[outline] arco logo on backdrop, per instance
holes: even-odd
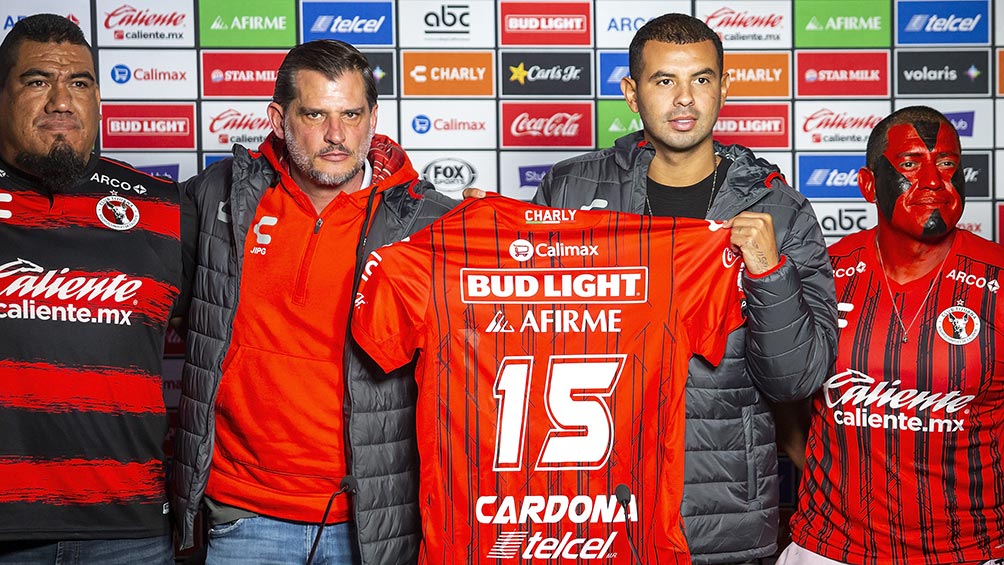
[[[881,51],[796,51],[796,95],[802,97],[888,97],[890,92],[890,82],[889,67],[890,59],[888,50]]]
[[[988,45],[990,40],[990,21],[989,0],[954,0],[938,1],[916,0],[897,0],[896,5],[897,37],[896,45]]]
[[[778,103],[728,103],[723,107],[713,131],[714,138],[722,144],[739,144],[756,149],[791,149],[791,133],[789,128],[791,108],[790,102]]]
[[[565,97],[592,96],[593,92],[592,70],[593,66],[592,53],[588,51],[564,52],[553,51],[539,52],[522,51],[518,52],[504,51],[500,53],[499,72],[502,96],[561,96]]]
[[[307,0],[302,3],[302,16],[303,42],[319,39],[338,39],[356,46],[394,46],[394,4],[388,1],[368,2],[315,2]]]
[[[456,96],[489,97],[494,96],[494,51],[403,51],[401,55],[402,92],[402,96]]]
[[[786,98],[791,96],[790,77],[791,57],[790,52],[725,52],[724,57],[724,67],[731,77],[731,85],[729,91],[729,98]]]
[[[957,94],[990,96],[990,82],[991,62],[989,49],[978,50],[912,51],[896,50],[896,96],[959,95]]]
[[[499,6],[500,30],[500,46],[592,46],[591,2],[514,2],[502,0]]]
[[[594,2],[596,37],[596,46],[602,48],[624,49],[628,47],[635,33],[648,21],[665,13],[676,12],[691,13],[690,0],[662,0],[655,2],[648,0],[597,0]]]
[[[270,98],[273,94],[277,71],[287,51],[201,51],[202,85],[202,96],[206,98]]]
[[[891,40],[891,10],[889,2],[849,2],[845,0],[795,0],[794,9],[794,37],[795,47],[813,47],[822,48],[845,47],[889,47]]]
[[[195,103],[149,104],[101,103],[101,149],[172,149],[195,150]]]
[[[501,126],[502,148],[527,147],[542,147],[592,148],[594,143],[593,134],[593,102],[569,102],[563,103],[541,102],[511,102],[501,101]]]

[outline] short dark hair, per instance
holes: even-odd
[[[17,63],[16,59],[20,45],[27,40],[40,43],[67,43],[87,47],[91,52],[93,64],[93,51],[79,26],[65,17],[47,13],[29,16],[20,20],[16,23],[0,45],[0,88],[4,87],[9,74]]]
[[[903,108],[892,113],[879,122],[873,129],[868,138],[866,153],[866,166],[874,172],[877,168],[888,144],[888,132],[893,125],[927,123],[937,124],[946,123],[952,125],[946,116],[937,110],[927,106],[916,105]],[[958,136],[956,129],[952,126],[957,142]]]
[[[649,41],[657,41],[682,45],[711,41],[716,49],[719,75],[723,74],[723,47],[720,37],[701,20],[685,14],[677,13],[668,13],[650,20],[637,31],[632,40],[629,49],[629,67],[632,78],[639,81],[642,70],[642,54],[645,44]]]
[[[298,94],[295,83],[297,70],[312,70],[322,74],[331,80],[336,80],[347,72],[355,71],[360,73],[364,82],[367,102],[371,110],[377,103],[377,85],[371,67],[366,57],[350,44],[337,40],[326,39],[310,41],[292,48],[287,54],[277,72],[277,76],[272,100],[286,110]]]

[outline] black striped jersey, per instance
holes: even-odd
[[[792,521],[793,541],[810,550],[842,563],[920,565],[978,563],[1004,556],[1004,290],[1004,247],[959,229],[942,267],[906,285],[884,278],[876,253],[874,229],[847,236],[830,247],[840,311],[837,367],[814,402],[807,463],[800,487],[799,508]]]
[[[728,333],[742,323],[739,257],[730,250],[728,230],[707,220],[655,218],[598,211],[548,209],[496,196],[467,200],[424,231],[372,253],[364,270],[352,326],[358,341],[387,371],[409,363],[419,351],[417,425],[421,465],[420,500],[423,528],[422,563],[444,564],[553,559],[562,562],[632,563],[627,528],[644,563],[690,563],[680,515],[684,457],[684,389],[689,358],[696,353],[717,364],[722,357]]]
[[[82,182],[54,195],[0,162],[0,458],[0,540],[141,538],[168,532],[163,446],[167,429],[161,374],[165,328],[182,287],[182,259],[180,193],[176,183],[151,177],[112,160],[92,157]]]

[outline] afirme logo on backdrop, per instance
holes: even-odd
[[[896,94],[901,96],[942,94],[946,95],[969,94],[990,96],[991,57],[989,49],[958,51],[908,51],[896,50]]]
[[[802,194],[811,199],[860,199],[861,195],[857,180],[858,172],[861,167],[865,166],[866,160],[864,153],[844,154],[829,154],[799,154],[798,159],[798,183],[796,187]]]
[[[888,97],[890,92],[890,56],[887,50],[881,51],[796,51],[796,94],[801,97]]]
[[[901,0],[896,2],[897,36],[897,45],[988,45],[990,40],[990,23],[989,0],[956,0],[935,2],[920,0]]]
[[[503,96],[592,96],[593,92],[592,68],[593,63],[590,51],[552,51],[538,52],[522,51],[518,52],[504,51],[500,53],[499,75],[501,79],[501,92]]]
[[[357,46],[368,45],[394,46],[394,35],[393,4],[389,2],[313,2],[305,1],[302,5],[303,42],[307,42],[312,40],[329,38],[338,39]]]
[[[795,14],[795,46],[800,48],[809,47],[834,48],[857,47],[889,47],[891,35],[891,15],[889,2],[848,2],[844,0],[811,0],[811,2],[799,2]]]
[[[592,46],[591,2],[511,2],[502,0],[499,7],[500,27],[500,46]]]
[[[714,138],[724,144],[740,144],[750,148],[765,149],[791,149],[791,138],[789,125],[791,107],[789,102],[762,104],[752,103],[731,103],[724,106],[714,127]]]
[[[599,52],[598,90],[600,97],[624,97],[620,87],[621,79],[630,75],[628,53],[625,51],[619,51],[611,52]]]

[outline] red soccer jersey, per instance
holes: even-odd
[[[742,323],[739,259],[730,251],[728,230],[707,221],[543,208],[500,197],[465,201],[430,228],[372,254],[364,273],[353,323],[354,337],[387,371],[410,362],[419,349],[417,422],[421,463],[420,503],[424,536],[423,563],[467,563],[529,559],[579,559],[628,564],[632,554],[624,531],[628,526],[644,563],[690,563],[680,516],[684,454],[684,391],[688,360],[696,352],[716,364],[723,355],[728,333]],[[619,484],[627,486],[628,513],[623,511],[614,495]]]
[[[886,281],[876,258],[874,229],[848,236],[830,248],[842,320],[836,371],[815,400],[807,467],[801,484],[800,507],[792,522],[793,538],[799,545],[837,561],[854,564],[946,564],[974,563],[1004,556],[1004,332],[1004,247],[959,229],[942,269],[904,285]],[[908,329],[906,338],[889,299],[891,294]]]

